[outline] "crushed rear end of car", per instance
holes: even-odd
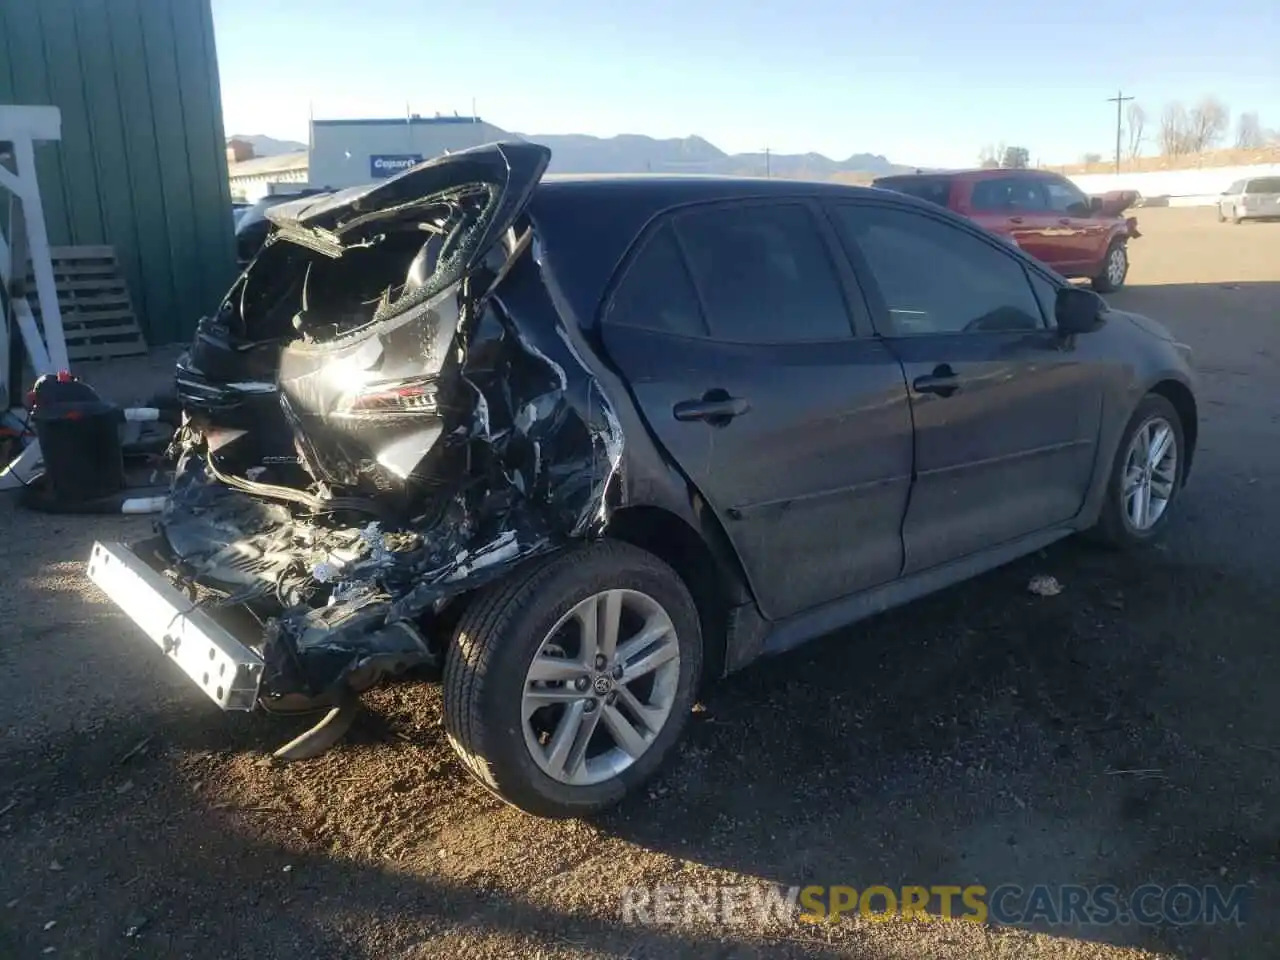
[[[298,200],[270,210],[276,230],[212,317],[203,320],[175,378],[185,415],[170,452],[176,464],[172,488],[152,539],[134,545],[95,544],[89,574],[170,658],[224,709],[298,709],[338,703],[384,677],[442,661],[444,635],[457,599],[504,575],[524,560],[601,533],[618,493],[623,436],[612,406],[581,360],[579,335],[561,323],[542,284],[539,244],[522,212],[548,163],[550,152],[534,144],[505,142],[438,158],[373,186]],[[533,301],[535,323],[518,318],[511,299]]]

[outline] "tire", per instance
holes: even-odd
[[[1216,207],[1216,212],[1217,222],[1221,223],[1225,222],[1226,218],[1224,215],[1220,203]]]
[[[1102,511],[1097,526],[1091,532],[1097,540],[1115,548],[1127,548],[1149,543],[1161,534],[1182,490],[1187,454],[1182,423],[1176,410],[1170,401],[1158,394],[1148,394],[1138,406],[1125,429],[1107,480],[1108,486]],[[1165,504],[1154,521],[1147,526],[1135,524],[1125,491],[1132,481],[1130,456],[1135,438],[1144,427],[1161,421],[1172,430],[1175,460],[1168,472],[1171,479]],[[1153,487],[1157,486],[1157,474],[1150,478]]]
[[[1126,279],[1129,266],[1127,251],[1127,243],[1123,240],[1116,240],[1111,243],[1103,260],[1100,274],[1091,279],[1091,286],[1097,293],[1112,293],[1122,288]],[[1120,258],[1120,265],[1113,270],[1113,262],[1116,258]]]
[[[1241,215],[1238,207],[1233,207],[1232,215],[1230,219],[1233,225],[1239,225],[1243,222],[1243,218]]]
[[[672,569],[650,553],[618,541],[601,541],[534,561],[481,592],[462,615],[447,653],[444,676],[444,723],[449,741],[469,771],[498,798],[531,814],[552,818],[586,816],[612,806],[656,773],[681,735],[694,703],[703,661],[699,613],[686,586]],[[648,696],[644,690],[647,674],[635,680],[618,679],[611,693],[597,692],[597,684],[617,675],[611,665],[605,673],[587,671],[578,681],[530,679],[535,659],[557,670],[577,669],[583,636],[573,613],[607,590],[620,600],[619,655],[633,623],[664,623],[655,609],[666,616],[675,636],[668,640],[679,652],[675,664],[665,643],[655,641],[670,659],[651,673]],[[613,732],[618,716],[636,718],[624,696],[647,710],[658,710],[652,704],[669,702],[670,708],[637,755],[626,752]],[[577,710],[577,723],[584,723],[586,709],[595,717],[590,728],[583,726],[565,754],[586,759],[555,764],[552,734],[569,728],[569,710]],[[559,697],[528,717],[526,697]],[[646,620],[625,604],[635,604],[651,614]],[[564,779],[570,769],[578,771],[576,783]],[[549,766],[560,770],[560,777],[548,773]]]

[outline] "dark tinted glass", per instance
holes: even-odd
[[[629,266],[608,304],[604,317],[605,322],[644,328],[684,336],[706,336],[706,330],[694,291],[669,226],[664,226],[648,238]]]
[[[905,177],[903,178],[892,178],[874,181],[873,185],[915,197],[944,207],[948,205],[951,184],[949,180],[942,178],[918,177]]]
[[[1280,178],[1264,178],[1260,179],[1254,179],[1249,182],[1245,191],[1248,194],[1261,194],[1280,193]]]
[[[987,211],[1026,210],[1048,210],[1048,201],[1040,182],[1030,177],[1011,176],[977,181],[974,185],[971,198],[971,205],[974,210]]]
[[[871,206],[841,206],[834,209],[843,238],[861,251],[886,303],[893,335],[1029,330],[1043,327],[1039,304],[1019,260],[958,226],[912,211]]]
[[[765,343],[832,340],[851,337],[851,329],[841,289],[826,246],[807,207],[797,204],[762,205],[744,204],[682,214],[675,225],[714,338],[732,342]]]

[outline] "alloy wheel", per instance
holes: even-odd
[[[652,746],[671,714],[680,678],[680,649],[673,621],[661,604],[646,594],[625,588],[597,592],[578,603],[559,620],[542,641],[527,670],[522,698],[521,715],[525,744],[538,767],[555,781],[575,786],[596,784],[616,776],[636,762]]]
[[[1177,437],[1171,424],[1162,417],[1154,417],[1144,422],[1135,433],[1128,448],[1122,479],[1122,500],[1126,521],[1135,531],[1144,532],[1152,529],[1164,514],[1173,496],[1176,485],[1178,465]]]
[[[1117,287],[1124,282],[1127,271],[1127,253],[1123,244],[1113,247],[1108,258],[1107,269],[1107,278],[1112,287]]]

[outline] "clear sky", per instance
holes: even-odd
[[[646,134],[657,137],[701,135],[726,151],[819,152],[840,160],[855,152],[882,153],[897,162],[927,165],[972,165],[985,142],[1026,145],[1037,162],[1074,162],[1085,152],[1112,153],[1116,109],[1105,100],[1121,88],[1146,108],[1152,134],[1164,103],[1216,95],[1237,114],[1256,110],[1264,127],[1280,128],[1280,0],[1110,0],[1106,3],[1047,3],[1022,0],[906,0],[869,5],[843,0],[649,0],[637,3],[569,0],[213,0],[227,132],[306,140],[309,104],[317,117],[404,116],[407,103],[416,114],[469,113],[474,99],[479,116],[507,130],[524,133]]]

